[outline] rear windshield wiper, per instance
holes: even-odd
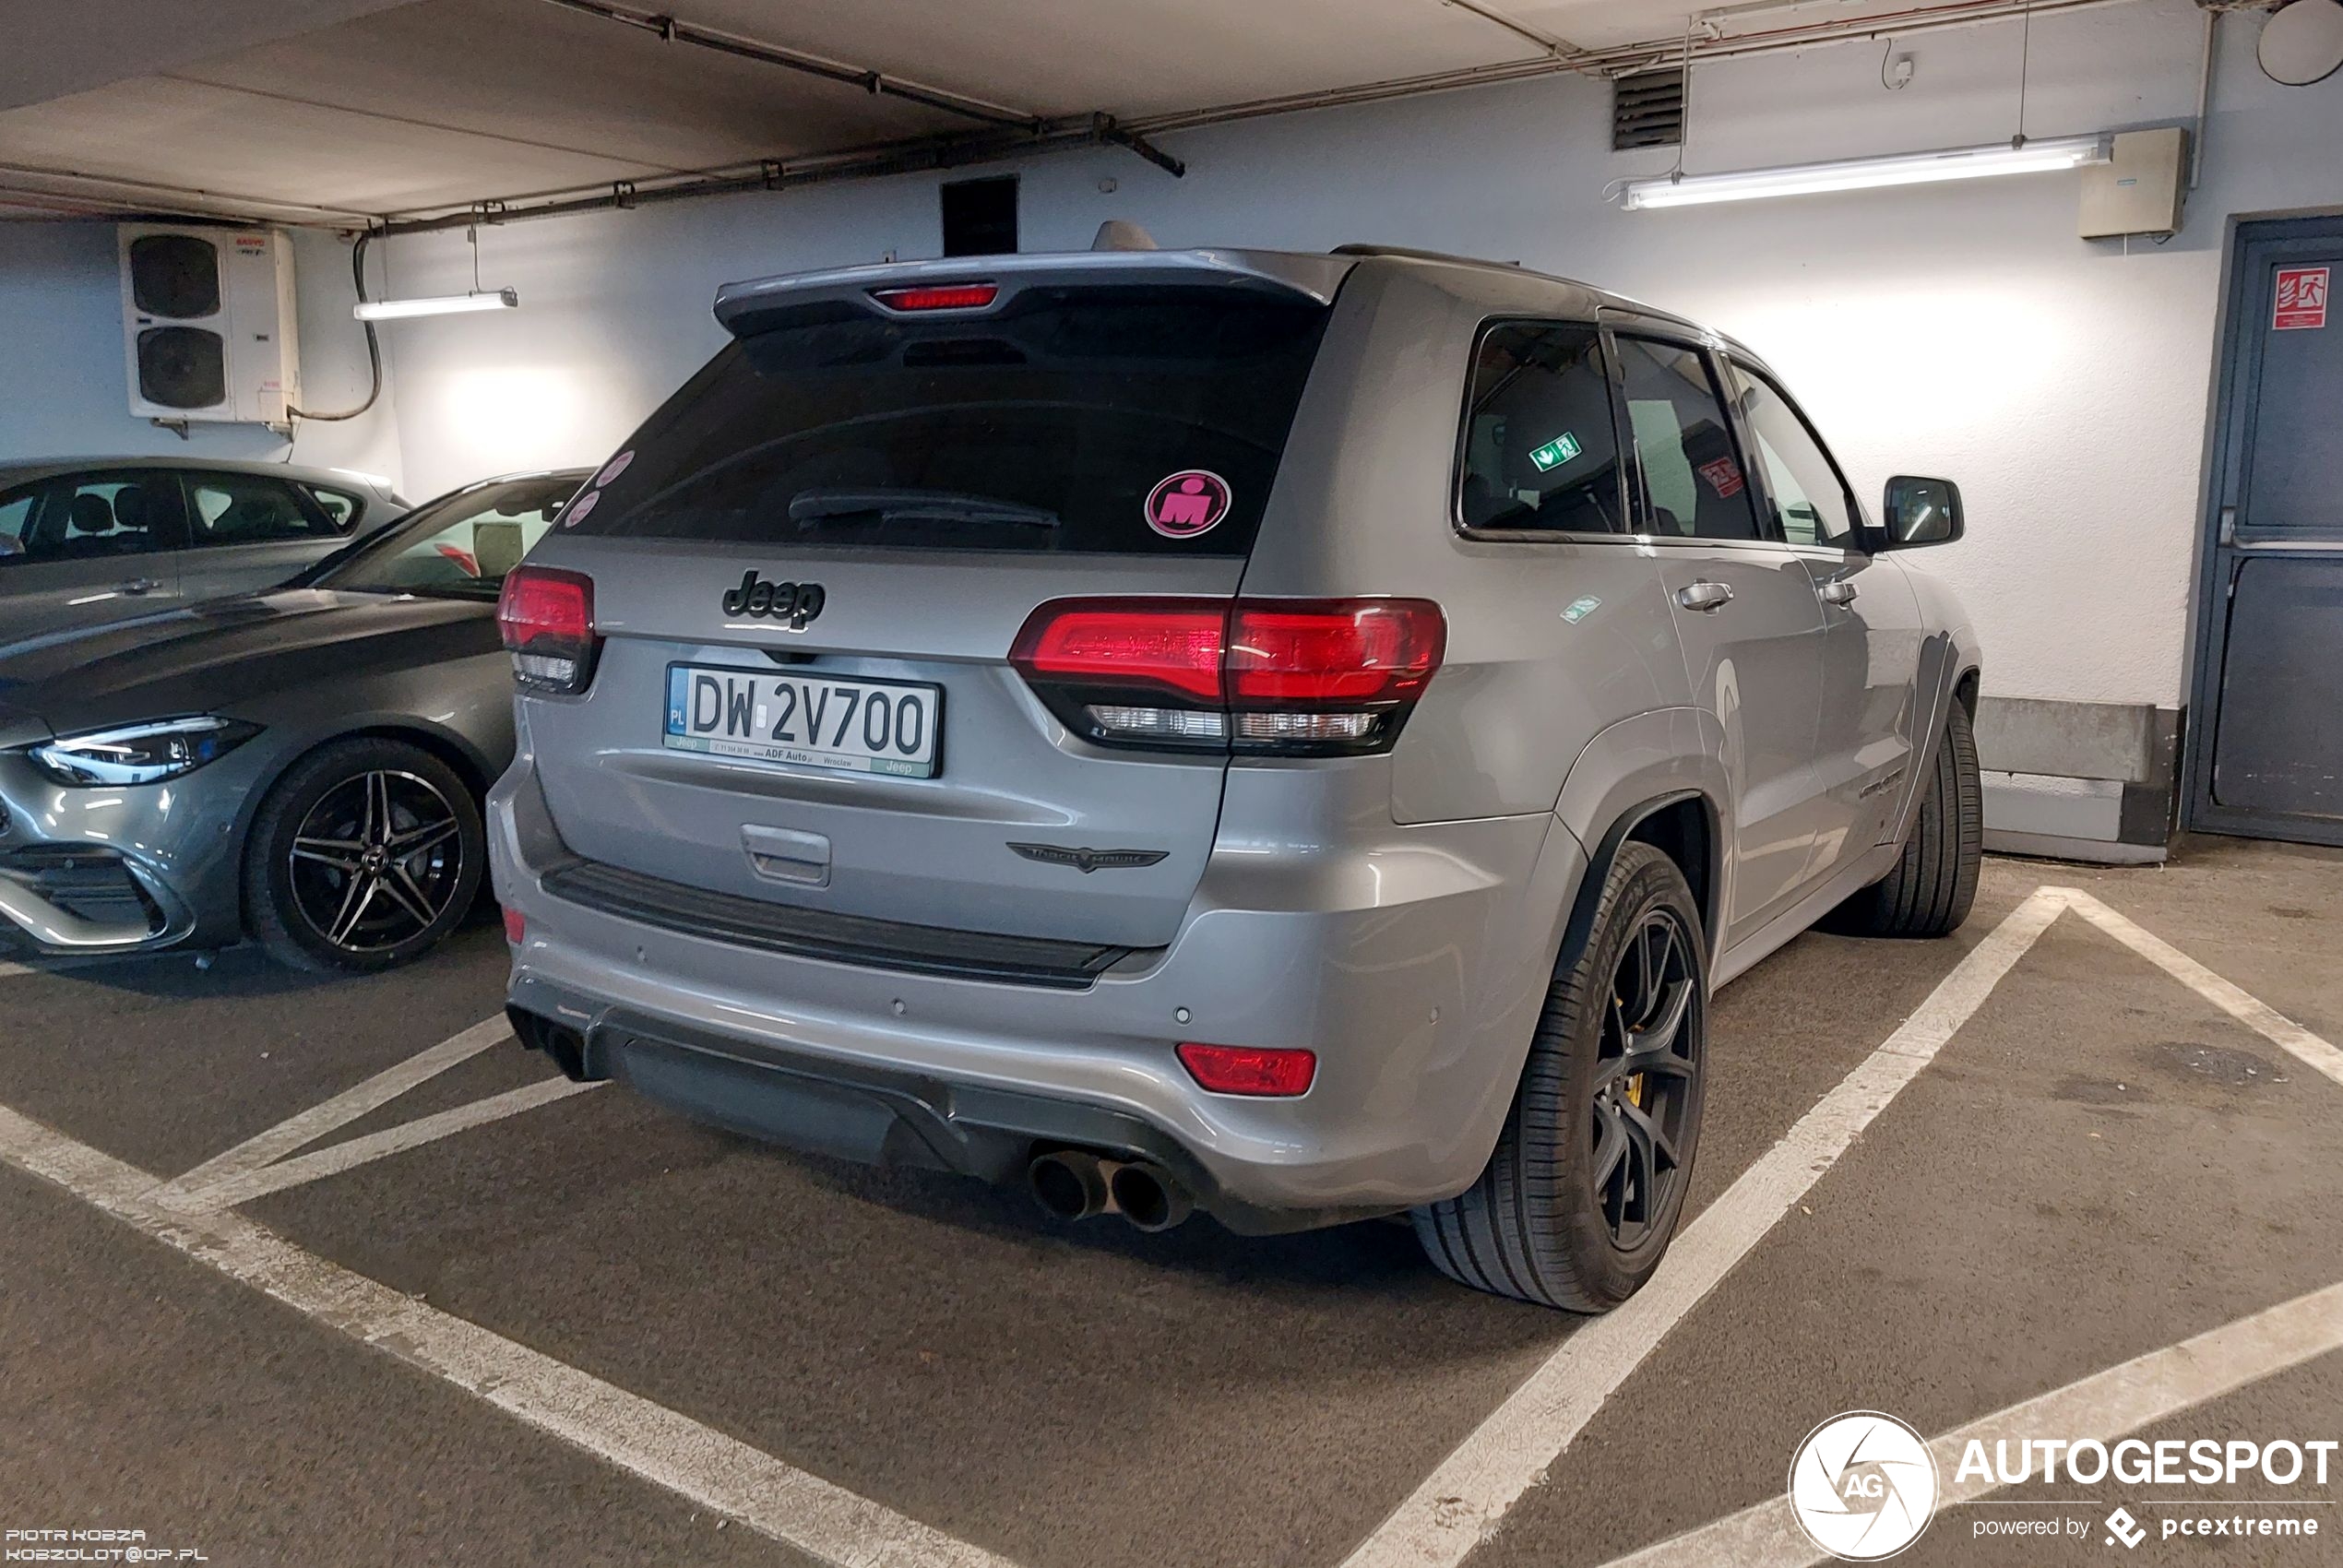
[[[905,520],[1055,529],[1061,525],[1059,515],[1048,509],[972,493],[903,488],[852,489],[838,487],[817,487],[800,492],[789,504],[788,516],[802,526],[834,517],[875,515],[886,521]]]

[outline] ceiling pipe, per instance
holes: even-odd
[[[689,23],[670,15],[648,13],[598,0],[546,0],[560,8],[619,23],[653,34],[664,42],[686,44],[862,89],[874,96],[891,97],[995,126],[1038,128],[1045,122],[1040,115],[864,67]]]

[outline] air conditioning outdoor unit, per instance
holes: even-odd
[[[166,422],[221,422],[282,425],[300,398],[293,262],[289,238],[279,231],[180,225],[125,224],[117,229],[130,410],[134,416]]]

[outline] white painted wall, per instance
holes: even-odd
[[[0,462],[34,457],[183,453],[215,457],[279,460],[289,456],[284,437],[261,426],[191,423],[188,441],[129,413],[114,225],[103,222],[0,222]],[[293,235],[305,398],[328,410],[352,407],[364,397],[368,377],[363,338],[350,313],[353,298],[349,245],[332,235],[303,232]],[[399,478],[396,402],[387,374],[385,394],[368,413],[347,422],[303,422],[292,445],[291,460]]]
[[[1664,212],[1622,213],[1602,200],[1611,181],[1666,169],[1672,153],[1610,154],[1607,86],[1570,77],[1218,127],[1166,138],[1190,167],[1178,182],[1121,150],[1048,156],[1020,166],[1026,248],[1081,248],[1103,217],[1136,219],[1166,245],[1220,244],[1308,248],[1372,240],[1516,259],[1685,310],[1744,339],[1785,371],[1866,491],[1897,469],[1953,474],[1970,501],[1971,538],[1924,559],[1957,585],[1982,630],[1990,694],[2171,706],[2182,701],[2201,460],[2226,227],[2230,216],[2343,206],[2343,78],[2293,91],[2266,84],[2250,60],[2258,17],[2225,17],[2205,175],[2183,232],[2164,246],[2078,241],[2075,177],[2052,175]],[[385,325],[397,387],[398,470],[417,496],[496,470],[599,459],[722,341],[708,304],[722,280],[940,250],[934,177],[904,178],[494,228],[481,235],[483,280],[519,288],[520,311]],[[2021,29],[2008,24],[1906,39],[1918,76],[1901,93],[1880,87],[1881,44],[1854,44],[1701,67],[1695,77],[1691,171],[1996,141],[2015,129]],[[2179,122],[2193,112],[2202,22],[2191,0],[2141,1],[2034,22],[2027,128],[2039,136]],[[10,358],[27,310],[70,309],[27,363],[90,367],[55,381],[56,407],[0,411],[0,455],[38,445],[151,443],[123,413],[110,248],[94,284],[18,278],[25,241],[0,225],[0,355]],[[331,395],[356,338],[320,288],[346,287],[346,265],[314,266],[321,241],[303,244],[303,333],[314,397]],[[458,232],[380,246],[393,292],[432,293],[470,286],[470,253]],[[327,427],[308,428],[302,456],[327,452]]]

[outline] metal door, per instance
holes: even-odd
[[[2343,313],[2329,287],[2343,277],[2343,220],[2319,219],[2242,225],[2229,304],[2228,345],[2220,385],[2216,473],[2198,669],[2189,825],[2198,829],[2308,842],[2343,844]]]

